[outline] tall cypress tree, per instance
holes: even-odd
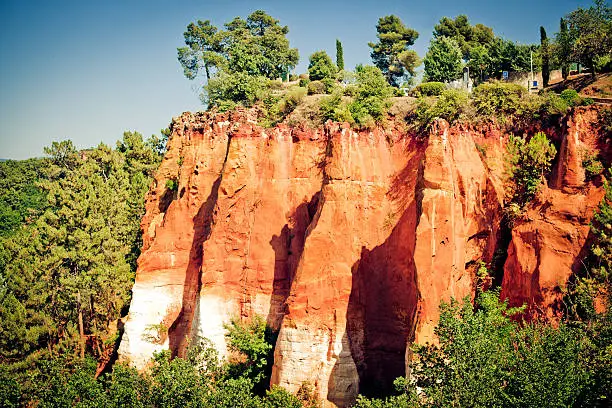
[[[342,44],[340,40],[336,39],[336,64],[338,68],[338,70],[344,70],[344,66],[343,49]]]
[[[542,68],[543,86],[546,87],[548,86],[550,73],[549,60],[549,44],[546,33],[545,29],[542,25],[540,28],[541,53],[542,63]]]
[[[562,18],[560,20],[560,30],[557,36],[558,50],[558,58],[562,73],[563,80],[566,80],[569,74],[569,67],[571,48],[572,47],[571,40],[569,36],[566,20]]]

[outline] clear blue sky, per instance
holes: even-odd
[[[245,17],[256,9],[263,9],[290,27],[290,44],[300,50],[299,72],[305,71],[309,54],[319,49],[326,49],[333,57],[336,37],[343,42],[346,67],[353,68],[357,63],[370,63],[368,41],[375,41],[375,26],[379,16],[395,14],[421,34],[414,48],[424,57],[434,24],[442,17],[467,14],[472,23],[483,23],[494,28],[495,33],[522,43],[539,42],[539,26],[544,25],[551,37],[557,30],[559,18],[579,6],[588,6],[591,1],[539,0],[417,0],[285,1],[152,0],[50,1],[0,0],[0,158],[20,159],[42,155],[42,148],[56,140],[71,139],[80,148],[95,146],[101,142],[112,144],[127,130],[136,130],[148,136],[169,124],[172,117],[184,111],[201,109],[196,82],[185,79],[176,57],[176,48],[183,44],[182,34],[189,21],[210,19],[217,27],[239,15]]]

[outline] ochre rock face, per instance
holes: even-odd
[[[306,382],[313,384],[324,406],[350,406],[359,392],[368,395],[389,391],[394,379],[406,373],[410,343],[434,342],[440,302],[474,296],[479,261],[491,262],[496,252],[505,251],[502,229],[505,138],[496,128],[483,131],[448,126],[445,121],[436,122],[428,132],[418,136],[405,132],[403,123],[390,121],[385,129],[355,132],[346,124],[328,123],[317,129],[290,128],[282,124],[269,130],[258,127],[251,111],[241,110],[231,113],[186,113],[173,120],[167,152],[146,200],[146,214],[142,220],[143,244],[130,311],[119,351],[120,357],[143,369],[155,350],[168,349],[181,356],[189,342],[198,337],[208,337],[223,356],[227,353],[223,325],[231,319],[260,315],[279,333],[275,348],[272,381],[295,393]],[[503,295],[515,303],[524,301],[547,309],[558,298],[547,294],[568,280],[584,246],[590,217],[601,196],[601,188],[592,188],[571,156],[580,149],[572,144],[586,140],[588,112],[573,118],[565,134],[578,133],[565,143],[552,179],[559,180],[559,187],[544,190],[528,213],[534,215],[514,228],[503,280]],[[580,190],[580,195],[563,189],[569,187]]]
[[[528,205],[525,214],[512,229],[512,237],[504,270],[501,297],[508,300],[511,306],[528,305],[526,316],[550,319],[560,318],[562,312],[563,290],[573,273],[577,273],[584,269],[583,261],[590,248],[589,223],[604,194],[600,175],[587,183],[582,162],[586,152],[599,152],[602,157],[610,156],[609,144],[601,145],[597,129],[597,111],[581,108],[569,117],[564,129],[557,159],[553,169],[549,186],[544,186],[533,201]]]

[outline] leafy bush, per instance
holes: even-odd
[[[356,84],[349,84],[344,87],[343,93],[345,96],[354,97],[358,95],[359,90]]]
[[[542,100],[541,104],[540,111],[543,115],[547,115],[551,116],[556,115],[562,115],[566,114],[569,108],[569,105],[566,100],[562,98],[558,95],[552,92],[545,92],[542,96]]]
[[[337,87],[338,89],[338,85],[334,79],[330,78],[325,78],[320,81],[323,83],[326,95],[327,94],[332,94]]]
[[[338,122],[347,122],[354,125],[354,120],[350,111],[348,103],[342,100],[342,95],[339,91],[335,91],[332,95],[322,98],[319,105],[321,118],[324,121],[330,120]]]
[[[573,89],[566,89],[561,92],[560,97],[570,106],[576,106],[581,104],[581,97],[579,96],[577,91]]]
[[[282,96],[278,96],[270,94],[265,97],[260,105],[261,109],[259,120],[259,124],[264,127],[272,127],[281,122],[292,112],[293,112],[302,101],[307,93],[306,88],[298,87],[295,86],[288,89]]]
[[[166,189],[170,190],[171,191],[177,191],[178,188],[178,184],[177,180],[173,179],[169,179],[171,180],[167,180],[165,185]]]
[[[210,107],[216,106],[222,111],[233,109],[237,104],[249,107],[253,105],[256,101],[262,99],[269,87],[270,82],[264,76],[253,76],[240,72],[229,74],[223,71],[219,71],[215,76],[211,77],[207,84],[203,88],[202,101]]]
[[[473,98],[478,113],[484,116],[488,116],[508,114],[512,114],[519,110],[521,103],[521,99],[527,94],[527,90],[523,86],[516,84],[495,81],[484,83],[476,87],[473,92]]]
[[[474,306],[468,298],[461,304],[456,301],[441,305],[440,321],[436,329],[440,345],[416,346],[417,362],[413,368],[412,374],[422,391],[422,397],[434,402],[433,406],[472,406],[476,407],[507,406],[533,407],[540,406],[575,406],[581,404],[589,394],[597,395],[591,386],[597,373],[591,366],[589,355],[593,350],[593,344],[586,338],[581,330],[561,324],[557,327],[546,326],[538,323],[521,325],[511,319],[522,311],[517,308],[509,308],[507,304],[499,302],[497,291],[480,293]]]
[[[337,68],[325,51],[317,51],[310,56],[310,61],[308,69],[309,77],[312,81],[321,80],[327,78],[333,79],[337,72]]]
[[[267,384],[262,384],[266,381],[271,369],[271,364],[273,360],[272,352],[273,348],[272,333],[262,318],[257,315],[244,322],[233,318],[228,325],[223,326],[227,330],[226,337],[229,350],[238,354],[238,357],[230,360],[229,367],[230,375],[238,376],[250,379],[257,386],[262,386],[266,388]]]
[[[371,128],[382,121],[386,115],[391,104],[390,99],[393,93],[392,89],[388,84],[382,73],[378,68],[371,66],[360,67],[356,74],[356,83],[347,87],[354,96],[354,100],[349,103],[343,102],[342,97],[343,91],[339,89],[335,90],[331,96],[322,99],[320,103],[320,112],[323,120],[331,120],[355,124],[362,128]]]
[[[285,114],[292,112],[300,103],[303,100],[307,93],[307,89],[303,87],[293,87],[288,90],[282,98],[281,101],[280,111]]]
[[[366,66],[359,69],[356,74],[356,78],[357,94],[354,101],[349,105],[349,109],[355,122],[362,127],[371,127],[375,123],[380,123],[384,118],[391,104],[389,99],[393,93],[392,87],[388,85],[387,81],[381,71],[377,68],[373,66]]]
[[[308,83],[307,91],[308,95],[319,94],[325,94],[325,86],[322,81],[316,80]]]
[[[514,192],[512,200],[521,206],[530,201],[539,189],[541,182],[550,170],[551,164],[555,156],[557,151],[555,147],[548,139],[545,133],[539,132],[528,141],[524,138],[510,135],[507,147],[507,165],[509,177],[514,182]]]
[[[596,72],[610,72],[612,69],[612,57],[609,55],[602,55],[604,56],[599,56],[595,57],[594,62],[595,73]]]
[[[582,161],[582,167],[584,168],[585,172],[586,179],[589,180],[603,172],[604,168],[601,162],[598,157],[597,153],[592,152],[586,148],[581,151]]]
[[[427,97],[420,97],[417,103],[416,114],[417,122],[423,127],[427,127],[437,118],[445,119],[451,124],[459,119],[467,111],[469,103],[468,95],[465,91],[450,89],[444,91],[439,98]]]
[[[309,83],[310,83],[310,79],[306,78],[300,78],[299,83],[299,87],[302,87],[307,88]]]
[[[441,82],[425,82],[418,85],[413,89],[412,93],[415,97],[428,96],[438,96],[446,89],[446,85]]]

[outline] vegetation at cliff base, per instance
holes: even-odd
[[[0,401],[3,407],[22,406],[61,407],[73,406],[84,407],[102,407],[180,408],[185,407],[220,408],[316,408],[309,388],[306,383],[297,397],[276,386],[269,388],[269,370],[272,346],[265,323],[257,317],[249,321],[232,320],[227,327],[226,337],[234,358],[228,362],[221,360],[210,342],[205,339],[194,340],[184,357],[171,358],[169,351],[157,353],[152,358],[150,367],[144,372],[139,372],[135,369],[122,364],[115,364],[112,371],[96,378],[96,362],[93,358],[76,359],[71,354],[62,354],[38,359],[33,366],[27,365],[26,373],[19,372],[16,368],[4,365],[0,365]]]

